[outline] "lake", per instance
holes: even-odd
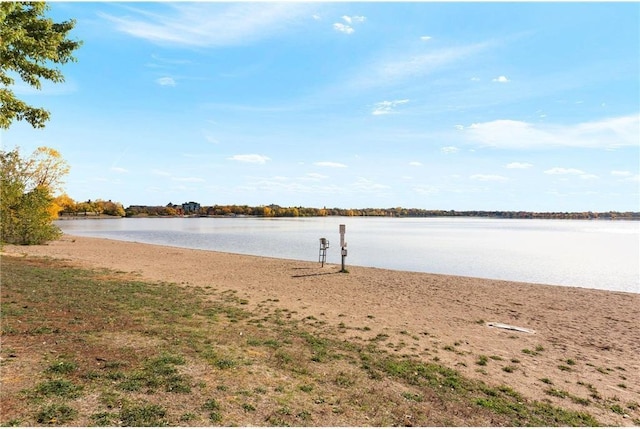
[[[310,261],[318,261],[320,237],[328,238],[330,245],[327,254],[327,264],[341,264],[339,224],[346,225],[347,256],[345,260],[347,268],[351,265],[548,284],[640,293],[640,221],[542,220],[469,218],[395,218],[373,217],[331,217],[310,218],[143,218],[59,220],[55,223],[67,234],[216,251]]]

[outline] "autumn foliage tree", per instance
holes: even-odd
[[[8,152],[0,150],[0,242],[16,244],[41,244],[59,237],[61,231],[51,222],[58,215],[58,209],[53,197],[53,192],[59,190],[62,184],[62,179],[69,171],[68,165],[56,150],[45,147],[39,147],[28,158],[21,158],[18,148]]]

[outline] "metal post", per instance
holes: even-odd
[[[345,260],[347,255],[347,244],[345,241],[344,236],[346,231],[346,227],[343,223],[339,227],[340,236],[341,252],[341,272],[346,272],[345,264]]]

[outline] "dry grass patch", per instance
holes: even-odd
[[[54,260],[2,257],[2,273],[2,417],[2,424],[28,426],[59,425],[88,426],[394,426],[597,425],[591,416],[524,399],[507,386],[495,387],[463,377],[456,370],[412,356],[401,357],[386,351],[384,334],[367,341],[349,341],[319,321],[276,306],[277,300],[261,303],[255,310],[232,290],[218,292],[213,284],[211,288],[186,288],[175,284],[142,282],[123,273],[81,270]],[[403,349],[402,340],[392,348]]]

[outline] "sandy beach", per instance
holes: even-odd
[[[549,402],[565,408],[588,412],[606,425],[632,426],[640,417],[640,294],[532,284],[348,266],[349,273],[339,273],[340,266],[309,262],[267,258],[65,235],[62,239],[43,246],[5,246],[4,253],[57,258],[88,268],[107,268],[130,273],[144,279],[171,282],[187,289],[192,286],[212,286],[220,290],[234,290],[253,307],[268,299],[283,308],[295,311],[300,319],[312,316],[340,329],[341,335],[353,341],[364,341],[382,334],[388,336],[384,343],[391,351],[429,361],[434,358],[470,377],[481,379],[490,384],[510,386],[527,398]],[[555,388],[581,398],[596,394],[605,400],[623,407],[624,413],[576,403],[568,397],[563,398],[546,394],[550,380]],[[480,356],[488,356],[489,363],[483,366],[477,363]]]

